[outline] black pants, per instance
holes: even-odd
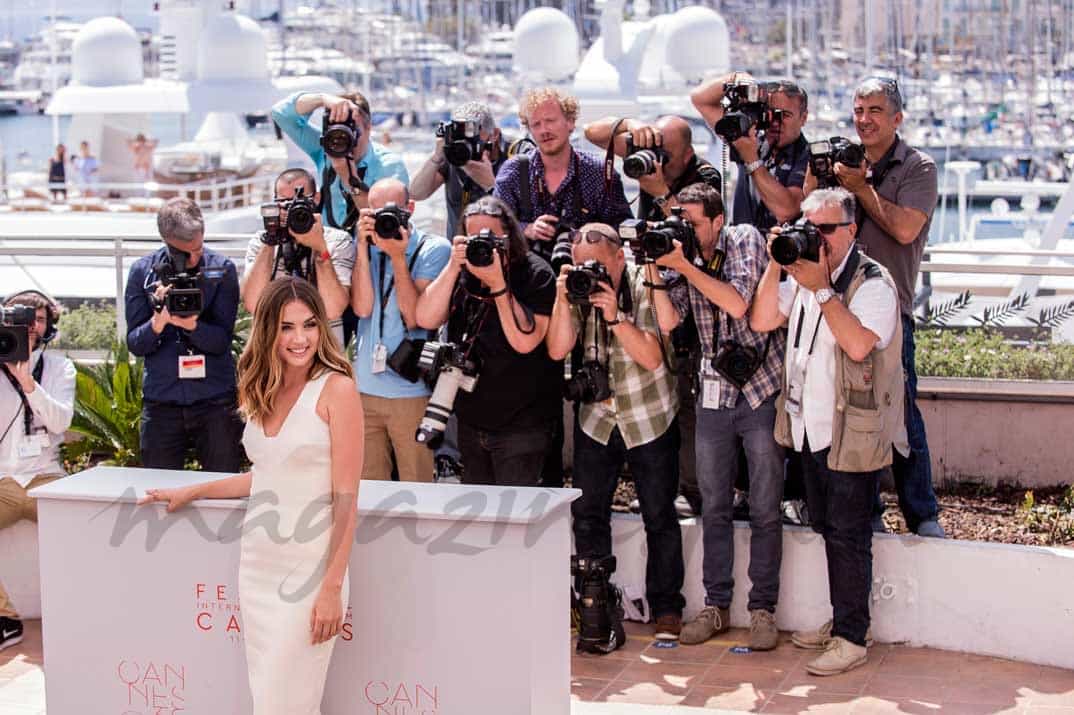
[[[882,470],[860,473],[834,471],[827,467],[828,448],[812,454],[807,443],[803,446],[802,463],[807,503],[813,529],[824,537],[833,620],[832,634],[863,647],[870,622],[869,601],[872,578],[872,540],[871,517],[873,501]]]
[[[476,428],[458,419],[458,446],[464,467],[461,483],[503,486],[538,486],[546,453],[553,436],[554,427],[551,422],[543,427],[510,428],[493,432]]]
[[[238,414],[235,395],[231,395],[182,406],[145,401],[143,405],[140,435],[140,450],[143,467],[179,470],[184,469],[188,447],[192,444],[202,469],[206,471],[238,473],[244,460],[241,439],[244,424]]]
[[[640,504],[647,539],[646,594],[654,618],[668,614],[681,614],[685,604],[681,591],[684,578],[684,563],[680,525],[674,503],[678,490],[679,430],[674,421],[663,435],[646,444],[627,448],[618,427],[613,430],[607,445],[601,444],[584,433],[577,422],[574,429],[573,486],[582,491],[582,496],[571,504],[576,553],[597,557],[612,554],[611,510],[621,467],[625,461],[629,466]]]

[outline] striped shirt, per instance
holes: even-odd
[[[683,316],[692,311],[702,351],[700,379],[717,379],[720,384],[719,408],[734,408],[740,391],[754,410],[781,389],[783,359],[786,341],[785,330],[778,329],[770,333],[756,333],[750,329],[748,314],[740,319],[734,319],[711,303],[698,288],[684,280],[669,289],[671,301]],[[754,292],[767,265],[768,257],[765,242],[758,230],[748,223],[725,227],[719,239],[718,248],[726,253],[718,278],[732,286],[748,305],[752,303]],[[759,356],[764,354],[768,341],[766,359],[741,389],[718,373],[713,367],[713,359],[717,354],[716,339],[721,350],[732,342],[755,350]]]
[[[581,404],[579,408],[580,425],[584,433],[605,446],[617,426],[628,449],[650,443],[665,433],[677,415],[679,399],[675,374],[663,362],[654,370],[647,370],[631,358],[610,328],[606,328],[593,309],[586,321],[582,344],[585,360],[595,359],[608,367],[613,397],[601,402]],[[639,329],[657,336],[661,334],[648,289],[643,285],[644,267],[628,263],[620,290],[630,292],[632,310],[627,319]],[[572,314],[575,330],[580,331],[582,326],[581,311],[573,305]]]

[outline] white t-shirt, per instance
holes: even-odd
[[[36,476],[42,474],[65,474],[59,450],[72,419],[75,394],[76,372],[73,363],[62,354],[45,351],[41,381],[36,389],[26,397],[33,413],[32,433],[28,439],[25,433],[23,404],[16,390],[7,377],[0,372],[0,435],[4,435],[0,440],[0,478],[11,477],[24,488]],[[37,351],[31,357],[31,365],[35,364],[41,352]],[[26,454],[20,457],[20,445]]]
[[[830,446],[832,439],[832,424],[836,392],[835,378],[837,342],[826,321],[812,291],[802,287],[790,276],[779,287],[779,309],[781,314],[789,318],[786,365],[789,383],[796,369],[805,371],[800,415],[791,415],[791,428],[795,449],[801,451],[807,435],[811,453],[816,453]],[[894,336],[897,323],[900,319],[897,293],[885,280],[868,278],[858,289],[848,307],[865,328],[878,335],[877,350],[886,348]],[[849,253],[832,275],[833,283],[842,275]],[[811,355],[810,348],[815,332],[816,336]]]

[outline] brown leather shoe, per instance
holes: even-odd
[[[669,613],[657,617],[655,621],[656,627],[654,637],[660,640],[678,640],[682,627],[682,619],[680,614]]]
[[[684,645],[693,645],[702,643],[714,636],[730,629],[729,609],[706,606],[698,614],[695,618],[684,626],[680,638],[680,643]]]
[[[751,623],[750,627],[749,644],[750,649],[756,651],[773,650],[778,644],[778,631],[776,627],[774,615],[769,611],[762,609],[750,610]]]

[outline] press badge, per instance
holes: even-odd
[[[714,376],[704,376],[703,382],[702,405],[704,409],[711,409],[715,410],[720,408],[720,381]]]
[[[373,374],[377,374],[385,372],[387,368],[388,351],[386,345],[379,343],[374,346],[372,353],[372,366],[371,370]]]
[[[785,409],[788,414],[796,417],[801,415],[801,403],[803,391],[801,383],[791,383],[788,387],[788,391],[785,403]]]
[[[43,435],[40,434],[36,435],[25,436],[18,444],[18,455],[20,459],[33,458],[40,456],[48,445],[48,434]]]
[[[178,359],[178,375],[180,379],[202,379],[206,377],[206,360],[204,355],[188,354],[190,355],[180,355]]]

